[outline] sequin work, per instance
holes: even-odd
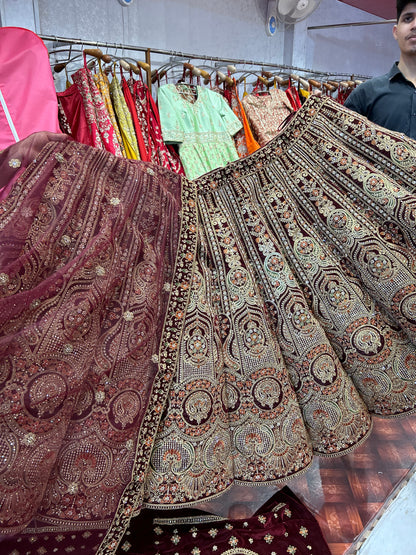
[[[380,131],[329,100],[311,98],[305,109],[295,116],[281,135],[257,153],[222,170],[215,170],[195,181],[199,189],[200,243],[190,302],[187,308],[179,365],[168,406],[152,455],[146,498],[149,507],[178,506],[218,494],[234,481],[246,483],[282,481],[308,467],[313,453],[325,456],[343,455],[364,440],[371,428],[371,413],[389,416],[414,411],[416,399],[415,321],[412,310],[416,287],[412,209],[416,198],[410,192],[414,186],[410,172],[405,188],[356,153],[364,146],[356,134],[373,137],[372,156],[379,157],[382,148],[385,162],[388,155],[404,157],[404,169],[416,163],[412,142]]]
[[[63,536],[69,549],[88,541],[100,555],[115,553],[133,516],[137,515],[144,503],[159,508],[183,507],[220,494],[232,484],[282,482],[308,468],[314,453],[328,457],[347,453],[368,436],[372,415],[394,416],[415,411],[416,341],[415,191],[416,152],[413,141],[384,130],[328,99],[311,97],[286,126],[283,133],[252,155],[191,182],[157,166],[127,160],[63,138],[34,135],[0,154],[0,163],[11,173],[0,172],[0,189],[6,176],[17,173],[7,164],[10,159],[21,159],[24,170],[0,205],[1,451],[4,453],[2,535],[20,533],[19,540],[51,553]],[[239,549],[235,532],[227,528],[227,550]],[[273,545],[272,532],[262,531],[262,546]],[[42,143],[35,160],[27,160],[35,142]],[[307,532],[299,527],[299,542]]]

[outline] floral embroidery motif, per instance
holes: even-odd
[[[14,159],[10,159],[8,163],[9,166],[16,169],[20,167],[21,165],[21,160],[16,158],[12,158]]]
[[[218,533],[218,529],[213,528],[208,531],[208,532],[211,537],[214,538],[216,537]]]
[[[74,483],[69,484],[68,488],[67,489],[68,493],[72,494],[76,494],[77,493],[79,488],[78,484],[74,482]]]
[[[36,436],[35,434],[30,432],[24,436],[22,442],[25,444],[23,445],[32,446],[36,443]]]

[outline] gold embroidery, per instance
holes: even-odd
[[[20,167],[21,165],[21,160],[16,158],[12,158],[14,159],[10,159],[8,163],[9,166],[16,169]]]
[[[25,444],[23,445],[32,446],[36,443],[36,436],[35,434],[30,432],[24,436],[22,442]]]

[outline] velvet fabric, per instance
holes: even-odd
[[[274,495],[249,518],[226,518],[193,510],[172,511],[168,513],[157,514],[153,511],[143,511],[143,514],[132,522],[130,534],[119,550],[119,554],[138,555],[182,555],[186,554],[201,555],[273,555],[281,554],[300,555],[331,555],[329,548],[323,536],[317,521],[310,511],[301,503],[289,488],[286,487]],[[238,504],[233,510],[238,510]]]

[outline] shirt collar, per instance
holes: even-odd
[[[398,63],[400,62],[395,62],[390,70],[388,74],[388,77],[390,81],[395,80],[402,78],[404,81],[405,79],[405,78],[402,73],[398,67]]]

